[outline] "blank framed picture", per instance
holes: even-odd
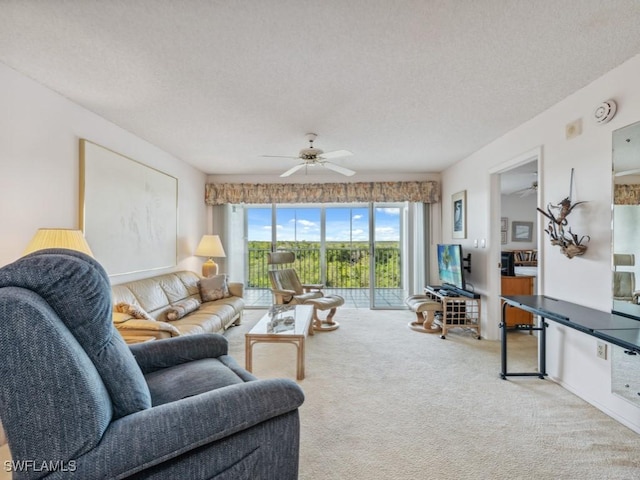
[[[512,236],[511,240],[514,242],[531,242],[532,240],[533,222],[517,221],[512,221]]]
[[[84,139],[80,139],[80,227],[95,256],[110,276],[171,267],[177,265],[177,245],[178,219],[177,192],[178,182],[176,178]]]

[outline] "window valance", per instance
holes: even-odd
[[[640,184],[615,184],[614,187],[614,205],[640,205]]]
[[[410,181],[406,182],[369,182],[347,183],[285,184],[251,184],[247,183],[233,184],[207,184],[205,191],[205,205],[239,204],[240,203],[257,204],[284,203],[341,203],[364,202],[395,202],[404,201],[428,203],[437,203],[440,199],[440,184],[436,181]]]

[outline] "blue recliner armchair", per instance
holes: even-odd
[[[257,380],[227,355],[227,340],[221,335],[207,334],[154,341],[128,347],[112,324],[109,280],[103,268],[91,257],[71,250],[52,249],[36,252],[0,269],[0,416],[7,435],[13,459],[14,478],[143,479],[210,479],[223,480],[296,479],[298,474],[299,428],[298,408],[305,398],[297,384],[287,379]]]

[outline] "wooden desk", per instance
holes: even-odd
[[[523,276],[501,276],[501,295],[533,295],[534,276],[525,275]],[[513,327],[516,325],[533,325],[534,322],[532,313],[522,309],[511,308],[506,310],[506,315],[505,320],[507,327]]]

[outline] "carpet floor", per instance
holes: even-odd
[[[414,332],[406,326],[415,316],[409,311],[376,311],[342,308],[336,316],[341,328],[331,332],[320,332],[306,340],[306,378],[298,382],[305,392],[305,402],[300,409],[301,427],[300,480],[308,480],[515,479],[640,479],[640,436],[552,381],[529,377],[500,380],[500,346],[498,341],[477,340],[470,331],[452,330],[444,341],[437,335]],[[295,346],[288,344],[256,344],[254,348],[254,374],[260,378],[285,377],[295,379]],[[520,332],[509,333],[509,371],[536,369],[536,337]],[[244,335],[263,314],[264,310],[246,310],[243,325],[227,331],[231,354],[244,366]]]

